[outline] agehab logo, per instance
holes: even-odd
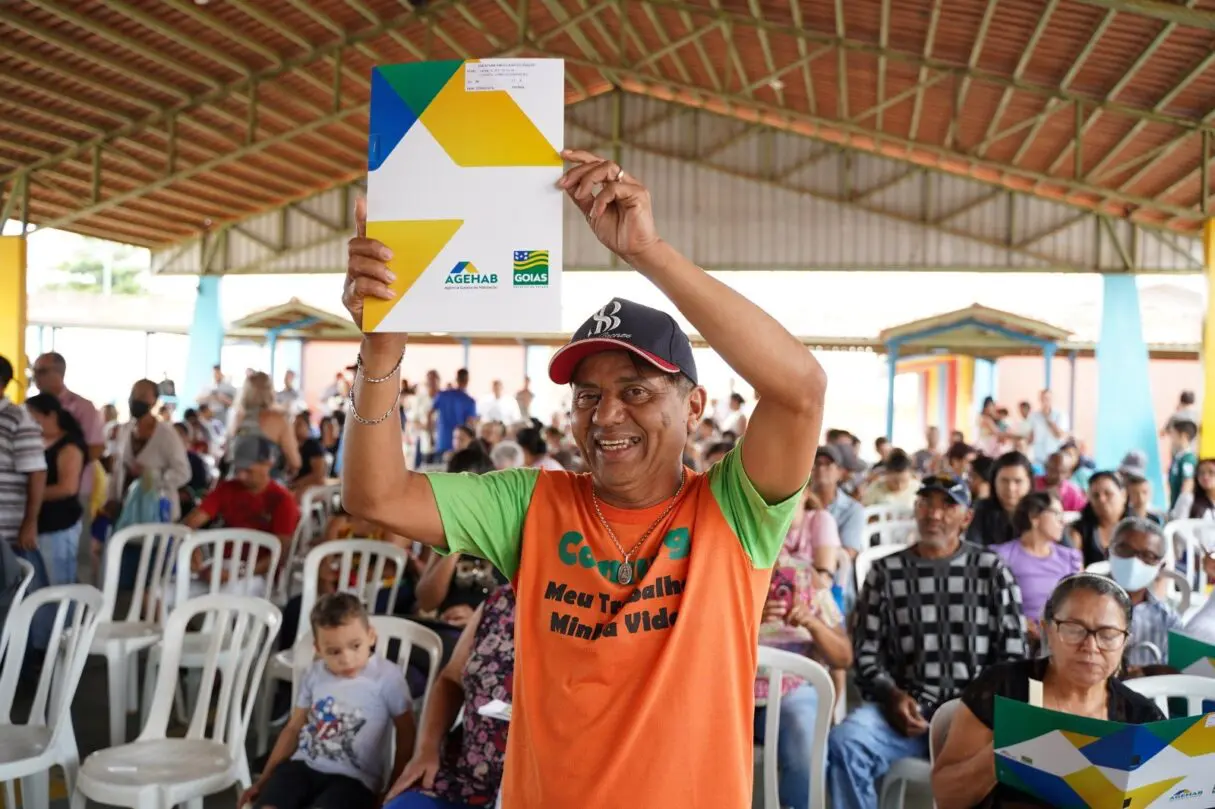
[[[1184,788],[1179,790],[1169,797],[1169,803],[1189,800],[1191,799],[1201,797],[1203,793],[1202,791],[1195,791]]]
[[[486,273],[479,271],[472,262],[462,261],[456,263],[445,279],[444,284],[445,289],[495,289],[499,281],[496,273]]]

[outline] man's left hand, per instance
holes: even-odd
[[[575,165],[560,179],[559,184],[581,210],[598,240],[607,248],[629,264],[633,264],[636,257],[660,243],[654,222],[649,191],[638,180],[625,172],[617,163],[585,151],[565,150],[561,156]]]

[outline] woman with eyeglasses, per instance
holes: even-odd
[[[1051,806],[1010,786],[997,783],[993,735],[996,696],[1030,702],[1030,680],[1042,683],[1041,707],[1078,716],[1138,724],[1164,719],[1154,702],[1128,689],[1116,677],[1131,631],[1133,604],[1129,593],[1106,577],[1082,572],[1062,579],[1045,604],[1040,628],[1052,651],[1049,657],[994,665],[985,670],[963,693],[943,746],[933,765],[932,788],[938,809],[1045,807]]]

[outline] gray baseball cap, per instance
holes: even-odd
[[[265,437],[256,435],[238,435],[233,439],[232,456],[232,467],[234,471],[242,471],[254,465],[262,463],[272,464],[275,459],[276,445]]]
[[[1132,450],[1125,455],[1120,464],[1118,470],[1123,477],[1132,480],[1147,480],[1147,457],[1144,452],[1137,450]]]

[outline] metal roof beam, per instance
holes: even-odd
[[[1020,80],[1029,64],[1060,0],[1048,0],[1047,6],[1042,12],[1032,33],[1013,72],[1013,80]],[[981,154],[990,144],[996,142],[992,138],[996,128],[1003,117],[1014,92],[1006,86],[1001,92],[1000,100],[995,111],[990,120],[982,142],[975,151]]]
[[[926,85],[928,74],[928,62],[931,58],[940,17],[943,0],[933,0],[928,29],[923,48],[917,78],[917,93],[915,99],[909,133],[910,140],[914,141],[918,140],[919,126],[921,119],[923,96],[922,90]],[[883,49],[884,56],[888,49]]]
[[[776,68],[768,32],[761,28],[757,30],[765,65],[770,76],[775,72]],[[774,80],[770,80],[766,83],[771,87],[776,96],[777,102],[780,106],[785,106],[783,83],[779,83]],[[762,10],[758,0],[749,0],[749,8],[753,16],[757,21],[763,19]],[[754,89],[754,83],[744,83],[746,88]]]
[[[1215,12],[1207,10],[1196,10],[1170,2],[1159,0],[1076,0],[1083,4],[1136,14],[1142,16],[1185,26],[1215,31]]]
[[[967,71],[961,78],[960,86],[957,93],[955,106],[949,128],[946,144],[949,148],[956,148],[958,133],[973,73],[977,67],[991,23],[998,5],[998,0],[987,0],[977,33],[967,63]],[[1010,88],[1005,87],[1005,92]]]
[[[809,64],[813,57],[809,54],[809,50],[806,40],[800,37],[796,40],[799,56],[798,60],[810,112],[814,115],[818,114],[816,94],[814,89],[814,85],[809,68]],[[801,0],[789,0],[791,15],[796,28],[800,29],[804,28]],[[824,52],[830,50],[829,46],[824,46],[819,51]]]
[[[648,2],[642,2],[641,7],[663,48],[670,46],[671,41],[669,33]],[[682,81],[692,85],[693,80],[685,62],[676,50],[672,50],[671,59]],[[542,46],[548,40],[548,33],[538,38],[537,43]]]

